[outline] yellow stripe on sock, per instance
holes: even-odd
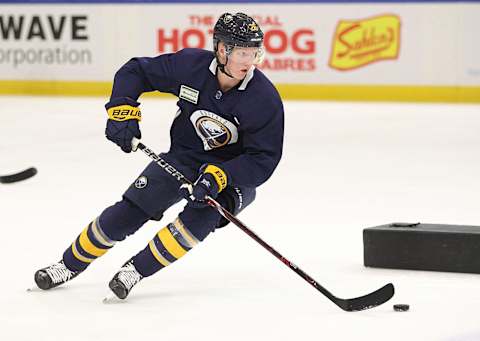
[[[156,258],[158,262],[164,266],[167,266],[171,263],[163,257],[156,247],[156,246],[153,240],[152,239],[149,243],[149,246],[150,250],[155,258]]]
[[[90,259],[83,256],[79,253],[77,249],[74,241],[72,244],[72,251],[75,257],[81,261],[85,263],[89,263],[93,262],[93,259]]]
[[[167,228],[165,227],[158,232],[158,235],[162,243],[165,247],[169,253],[177,259],[178,259],[185,255],[187,251],[181,247],[181,246],[176,240]]]
[[[88,227],[84,229],[80,235],[80,237],[79,241],[82,248],[87,252],[92,255],[96,257],[102,256],[104,254],[109,250],[105,249],[101,249],[95,246],[89,239],[87,234],[88,228]]]

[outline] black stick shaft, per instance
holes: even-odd
[[[319,284],[310,276],[295,264],[286,258],[249,228],[237,218],[232,214],[212,199],[208,198],[207,201],[209,205],[215,208],[219,211],[221,215],[234,224],[242,230],[248,235],[272,254],[278,259],[310,284],[315,288],[321,292],[331,300],[334,300],[335,298],[329,291]]]

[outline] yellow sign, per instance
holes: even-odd
[[[329,63],[330,67],[338,70],[345,71],[355,69],[374,62],[387,59],[397,59],[399,53],[400,37],[400,18],[395,15],[382,15],[362,20],[352,21],[341,20],[337,25],[334,37]]]

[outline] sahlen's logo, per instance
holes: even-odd
[[[332,50],[330,55],[329,66],[332,68],[343,71],[355,69],[371,63],[383,60],[398,58],[400,42],[400,19],[397,15],[387,14],[361,20],[350,21],[341,20],[337,25],[332,45]]]
[[[135,182],[135,187],[139,189],[142,189],[146,187],[148,183],[148,180],[146,176],[140,176]]]

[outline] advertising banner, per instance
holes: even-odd
[[[110,83],[117,69],[133,56],[151,56],[173,52],[186,47],[212,49],[212,28],[218,16],[224,12],[244,12],[255,17],[265,34],[264,42],[266,56],[259,68],[288,95],[300,94],[316,86],[324,90],[347,91],[352,87],[442,87],[456,91],[462,87],[480,97],[480,44],[475,44],[478,21],[480,17],[480,3],[334,3],[230,4],[172,4],[168,3],[88,4],[38,4],[32,5],[0,4],[0,93],[6,93],[20,83],[23,88],[45,81],[58,92],[57,85],[80,86],[86,82],[91,89]],[[85,89],[79,94],[90,94]]]

